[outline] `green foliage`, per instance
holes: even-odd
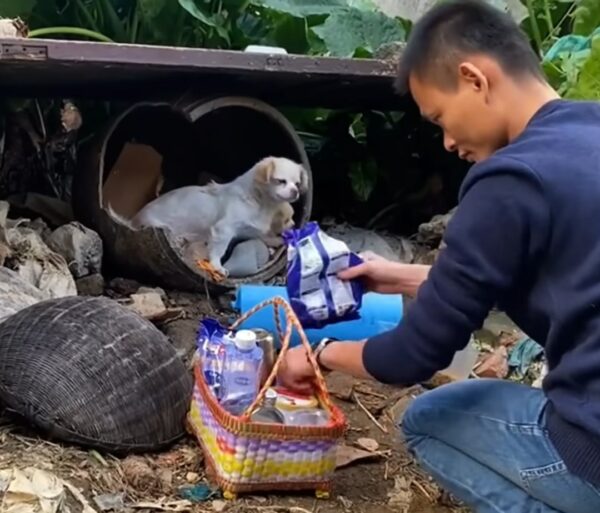
[[[567,91],[565,96],[572,99],[593,100],[600,101],[600,37],[593,39],[591,51],[583,64],[575,82]]]
[[[1,16],[11,18],[21,17],[25,16],[31,12],[36,3],[36,0],[2,0],[0,6]]]
[[[406,34],[403,26],[395,20],[378,11],[368,11],[353,8],[337,11],[330,15],[322,25],[314,27],[313,31],[323,40],[331,55],[342,57],[354,57],[358,51],[362,55],[372,55],[378,48],[387,43],[405,40]]]
[[[588,36],[598,27],[600,26],[600,2],[597,0],[579,0],[573,15],[573,33],[577,35]]]
[[[298,17],[306,17],[318,15],[329,15],[339,10],[347,8],[348,4],[345,0],[252,0],[251,3],[257,6],[263,6],[276,11]]]
[[[199,47],[241,49],[250,44],[261,44],[281,46],[291,53],[319,55],[355,56],[369,57],[383,44],[392,41],[404,40],[406,34],[402,20],[391,18],[376,10],[373,0],[71,0],[3,0],[0,4],[0,16],[22,16],[32,28],[32,37],[90,38],[94,40]]]

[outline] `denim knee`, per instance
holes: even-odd
[[[424,437],[428,437],[427,430],[428,424],[433,420],[431,415],[433,408],[427,393],[417,397],[406,410],[401,420],[399,418],[396,422],[401,423],[401,430],[406,443],[409,447]]]

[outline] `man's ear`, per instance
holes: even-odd
[[[480,67],[471,62],[461,62],[458,67],[458,73],[459,81],[466,83],[477,92],[487,93],[489,89],[489,81],[487,76]]]
[[[268,157],[259,162],[256,166],[255,177],[256,182],[264,184],[268,184],[270,181],[275,168],[275,162],[272,158]]]
[[[302,166],[301,165],[300,182],[300,187],[299,192],[303,194],[307,192],[308,190],[309,182],[309,178],[307,170]]]

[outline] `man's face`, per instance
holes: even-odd
[[[444,145],[447,151],[458,153],[459,157],[470,162],[477,162],[487,158],[500,148],[508,143],[506,121],[502,112],[491,98],[488,81],[477,68],[471,69],[467,67],[460,72],[456,88],[442,88],[431,81],[414,76],[410,76],[410,86],[411,92],[424,117],[442,128],[444,135]]]

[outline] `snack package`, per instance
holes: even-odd
[[[333,238],[322,232],[316,222],[310,222],[300,228],[286,231],[283,235],[287,248],[287,288],[290,304],[305,329],[320,328],[333,323],[358,319],[364,292],[362,285],[357,281],[343,281],[337,278],[337,273],[342,270],[362,263],[362,259],[352,252],[344,242]]]
[[[224,362],[226,351],[227,335],[227,331],[217,320],[211,319],[205,319],[200,322],[197,337],[197,349],[201,359],[202,369],[206,383],[217,399],[220,399],[222,392],[222,381]]]

